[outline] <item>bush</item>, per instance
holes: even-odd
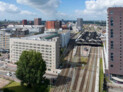
[[[15,91],[5,88],[4,87],[3,92],[15,92]]]

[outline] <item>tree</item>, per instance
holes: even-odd
[[[22,86],[25,82],[26,83],[28,87],[32,87],[36,88],[34,87],[40,87],[38,86],[44,85],[45,81],[46,81],[45,77],[42,76],[44,75],[46,70],[46,66],[45,62],[42,58],[42,57],[41,53],[31,50],[29,51],[23,51],[20,57],[18,62],[17,63],[17,69],[16,74],[17,78],[21,80],[21,82]]]

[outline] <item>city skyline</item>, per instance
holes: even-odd
[[[123,6],[123,2],[120,0],[113,0],[115,1],[109,0],[104,0],[106,1],[100,0],[77,0],[77,2],[74,0],[40,0],[10,0],[12,1],[5,0],[1,0],[0,3],[0,15],[1,19],[0,20],[5,20],[3,19],[12,20],[19,20],[26,19],[31,20],[37,17],[39,17],[43,19],[43,20],[47,20],[64,19],[70,19],[74,20],[79,17],[81,17],[85,20],[106,20],[107,16],[106,16],[107,11],[106,11],[108,7],[121,7]]]

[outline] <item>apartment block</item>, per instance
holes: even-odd
[[[41,53],[43,58],[46,63],[47,69],[46,73],[53,74],[58,74],[59,72],[59,70],[57,69],[59,66],[59,43],[60,45],[59,37],[53,36],[55,35],[43,34],[39,34],[41,35],[36,35],[28,37],[16,38],[11,38],[10,41],[10,61],[14,63],[18,61],[20,56],[22,52],[22,51],[27,50],[33,50],[37,51]]]
[[[9,45],[11,34],[7,33],[4,31],[0,31],[0,49],[4,49],[8,50],[9,49]]]
[[[116,77],[122,77],[123,79],[123,7],[111,7],[113,8],[108,8],[108,21],[107,25],[108,31],[108,40],[107,38],[108,42],[107,44],[108,50],[108,55],[109,69],[109,73],[111,76],[111,77],[115,76]]]

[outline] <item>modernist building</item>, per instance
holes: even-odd
[[[41,25],[41,18],[35,18],[34,21],[34,25]]]
[[[37,51],[41,53],[43,58],[46,63],[47,69],[46,73],[57,74],[59,73],[59,70],[57,69],[59,66],[59,43],[60,45],[59,37],[56,37],[56,35],[42,34],[38,35],[36,35],[27,37],[17,38],[11,38],[10,41],[10,61],[13,62],[13,63],[18,61],[20,56],[22,52],[22,51],[27,50],[33,50]]]
[[[58,32],[60,35],[61,47],[67,47],[70,39],[70,30],[63,30]]]
[[[22,28],[18,28],[16,29],[11,31],[12,37],[23,37],[27,35],[29,35],[29,30],[27,29]]]
[[[9,46],[11,34],[7,33],[4,31],[0,31],[0,49],[3,49],[8,50],[9,48]]]
[[[109,75],[110,73],[111,77],[113,76],[122,77],[123,79],[123,8],[119,7],[111,7],[113,8],[108,8],[108,23],[107,25],[108,29],[107,33],[108,31],[108,46],[107,44],[108,50],[108,54],[109,70]]]
[[[78,18],[77,21],[77,25],[76,26],[78,30],[78,31],[82,31],[83,25],[83,19],[82,18]]]
[[[22,25],[27,25],[27,20],[22,20]]]

